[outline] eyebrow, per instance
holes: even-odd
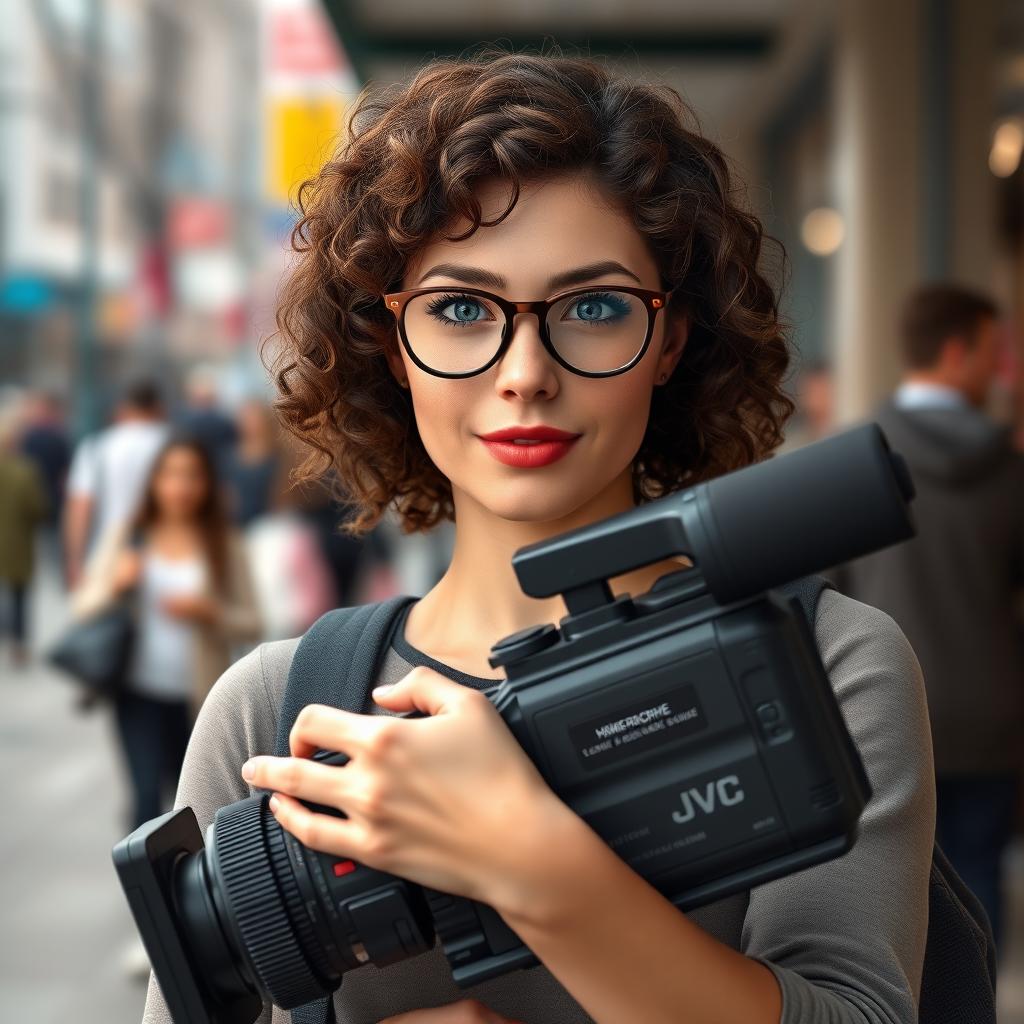
[[[550,291],[583,283],[608,274],[622,273],[642,285],[640,278],[626,267],[614,260],[606,260],[583,266],[554,275],[547,283]],[[429,277],[441,275],[458,279],[463,283],[471,285],[486,286],[502,289],[507,288],[507,280],[499,274],[477,267],[448,263],[442,263],[431,268],[416,282],[417,286]]]

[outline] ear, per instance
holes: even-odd
[[[668,318],[666,332],[661,352],[659,355],[656,380],[673,373],[684,351],[689,334],[691,324],[690,315],[682,312]]]
[[[961,370],[969,360],[970,354],[970,347],[964,338],[958,335],[951,335],[943,343],[940,353],[939,365],[947,369],[957,371]]]
[[[401,384],[408,376],[402,357],[399,351],[399,346],[396,339],[393,335],[386,344],[384,354],[390,369],[397,383]]]

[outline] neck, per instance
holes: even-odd
[[[567,612],[561,596],[539,599],[523,594],[511,564],[512,556],[519,548],[634,508],[631,479],[628,472],[596,498],[561,519],[550,521],[515,521],[498,517],[462,492],[454,493],[457,527],[452,559],[445,576],[411,609],[405,629],[408,641],[438,659],[476,675],[496,676],[486,663],[486,656],[492,644],[503,637],[537,623],[557,623]],[[643,567],[609,581],[613,594],[644,592],[661,575],[684,567],[686,563],[671,559],[652,566]]]
[[[183,515],[175,513],[161,512],[151,525],[155,531],[175,534],[197,532],[198,524],[195,518],[188,514]]]

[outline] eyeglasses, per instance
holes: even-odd
[[[480,289],[438,286],[384,294],[385,307],[397,318],[400,338],[411,359],[424,371],[442,378],[467,378],[486,371],[502,357],[511,342],[515,314],[532,313],[537,316],[541,341],[553,358],[566,369],[585,377],[609,377],[628,371],[642,358],[651,340],[657,312],[665,307],[674,289],[666,292],[624,286],[577,288],[544,300],[514,302]]]

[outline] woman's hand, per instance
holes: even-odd
[[[276,791],[271,805],[282,826],[311,848],[346,858],[438,890],[486,902],[500,911],[503,899],[517,900],[523,892],[515,887],[543,860],[542,851],[565,819],[579,820],[552,792],[484,694],[450,680],[430,668],[418,666],[386,692],[374,691],[375,702],[396,711],[419,710],[429,717],[413,718],[359,715],[320,705],[309,705],[301,711],[290,734],[291,758],[255,757],[244,765],[242,775],[255,786]],[[320,748],[345,752],[351,760],[343,767],[324,765],[309,758]],[[310,811],[297,798],[340,809],[348,820]]]
[[[172,595],[165,597],[162,601],[161,606],[164,612],[175,618],[207,624],[213,624],[217,622],[220,614],[220,610],[216,603],[209,596],[198,594]]]
[[[476,999],[466,999],[441,1007],[412,1011],[389,1017],[379,1022],[379,1024],[522,1024],[512,1020],[490,1009]]]

